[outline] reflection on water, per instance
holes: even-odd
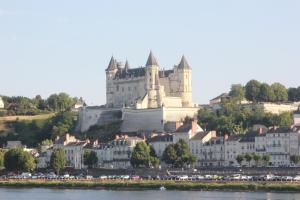
[[[276,200],[300,200],[300,193],[278,193],[256,192],[220,192],[192,191],[123,191],[94,190],[75,190],[41,189],[22,189],[0,188],[0,200],[99,200],[142,200],[198,200],[202,199],[209,200]]]

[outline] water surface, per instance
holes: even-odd
[[[39,189],[41,188],[25,189],[0,188],[0,200],[202,200],[257,200],[300,200],[300,193],[280,193],[258,192],[226,192],[204,191],[135,191],[120,191],[98,190],[57,189]]]

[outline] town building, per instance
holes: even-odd
[[[4,102],[1,96],[0,97],[0,109],[4,109]]]

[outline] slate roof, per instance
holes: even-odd
[[[202,140],[209,132],[210,131],[206,131],[202,132],[199,132],[194,135],[191,139],[192,140]]]
[[[106,70],[106,71],[111,70],[117,69],[117,63],[114,57],[112,56],[108,66]]]
[[[192,124],[191,123],[187,123],[182,125],[175,131],[176,133],[183,132],[188,132],[191,128],[192,130]]]
[[[259,135],[259,133],[254,131],[250,132],[248,132],[243,135],[240,141],[241,142],[255,142],[255,137]]]
[[[127,69],[127,70],[122,68],[118,70],[118,72],[116,74],[116,78],[118,78],[122,79],[128,77],[141,77],[145,76],[145,69],[144,67],[140,67],[140,68]]]
[[[230,135],[227,140],[228,141],[239,141],[240,140],[242,136],[240,135]]]
[[[180,62],[178,66],[178,69],[190,69],[190,67],[184,55],[183,55]]]
[[[148,138],[148,142],[172,142],[173,140],[173,135],[171,134],[165,134],[161,135],[158,135],[153,137],[149,139]]]
[[[210,100],[211,101],[221,98],[227,98],[229,96],[228,93],[223,93],[218,96]]]
[[[151,50],[147,60],[146,66],[149,66],[154,65],[158,66],[157,60],[156,59],[153,55],[152,51]]]
[[[286,127],[282,127],[278,128],[272,128],[266,133],[285,133],[292,132],[294,131],[290,128]]]

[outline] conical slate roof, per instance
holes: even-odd
[[[187,61],[186,60],[185,56],[183,55],[180,62],[178,66],[179,69],[190,69],[190,67]]]
[[[155,65],[158,66],[157,62],[155,57],[153,55],[151,50],[150,53],[148,57],[148,59],[146,65],[147,66]]]
[[[117,63],[114,57],[112,56],[108,66],[106,70],[113,70],[117,68]]]
[[[126,60],[125,65],[124,69],[125,68],[127,71],[129,69],[129,65],[128,60]]]

